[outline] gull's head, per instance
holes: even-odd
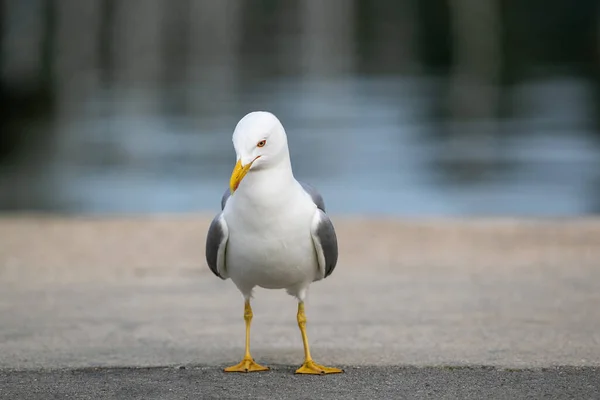
[[[281,123],[276,116],[268,112],[259,111],[246,114],[238,123],[234,131],[232,139],[236,154],[237,162],[231,176],[230,185],[231,194],[235,191],[246,174],[251,170],[257,170],[276,167],[289,156],[287,137],[284,129]]]

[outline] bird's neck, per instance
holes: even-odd
[[[294,190],[286,190],[294,187],[296,183],[292,170],[291,164],[289,157],[281,162],[276,166],[255,170],[250,170],[243,180],[238,190],[242,197],[260,207],[270,207],[283,206],[287,201],[286,196],[292,193]]]

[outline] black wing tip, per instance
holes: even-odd
[[[211,270],[215,275],[217,277],[221,279],[222,280],[226,280],[226,278],[221,275],[217,272],[215,272],[215,271],[211,269]]]
[[[337,246],[335,251],[336,257],[335,255],[335,260],[333,260],[327,265],[326,266],[324,277],[325,278],[326,278],[332,274],[335,269],[337,265]]]

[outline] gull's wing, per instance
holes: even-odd
[[[323,198],[319,192],[313,187],[305,182],[300,182],[299,180],[299,182],[303,188],[311,197],[314,203],[317,205],[318,209],[323,210],[321,211],[325,212],[325,206]]]
[[[222,213],[217,214],[211,223],[207,233],[205,253],[207,263],[210,269],[214,274],[222,279],[227,279],[227,275],[225,263],[225,255],[228,239],[228,228]]]
[[[223,210],[227,201],[231,195],[229,187],[228,189],[226,189],[222,196],[221,203],[221,210]]]
[[[336,266],[338,258],[338,248],[337,239],[334,227],[331,221],[322,209],[317,209],[311,225],[311,234],[317,255],[318,263],[320,272],[319,279],[323,279],[327,277],[332,273]]]

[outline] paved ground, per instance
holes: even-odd
[[[77,398],[141,397],[146,398],[177,398],[208,391],[204,398],[248,389],[263,397],[273,393],[299,398],[351,390],[358,397],[385,395],[463,398],[544,396],[547,392],[556,397],[597,398],[600,355],[600,220],[519,221],[515,220],[366,220],[334,217],[340,242],[340,263],[331,278],[313,285],[307,305],[308,329],[316,360],[325,364],[348,366],[346,375],[334,377],[297,377],[290,373],[302,360],[301,342],[295,320],[296,304],[285,292],[259,290],[255,295],[252,352],[256,360],[275,367],[274,371],[258,376],[223,375],[220,366],[237,361],[243,350],[242,299],[230,281],[219,281],[204,264],[204,233],[210,220],[203,216],[116,219],[62,218],[39,216],[0,217],[0,395],[9,398],[43,398],[42,393],[68,394]]]
[[[333,376],[298,376],[293,374],[293,369],[287,366],[276,366],[271,372],[243,375],[239,374],[225,375],[212,366],[187,368],[89,369],[71,371],[27,372],[0,373],[0,399],[16,399],[45,400],[50,398],[63,399],[142,399],[146,400],[195,399],[354,399],[424,399],[428,398],[451,399],[522,399],[526,398],[563,399],[600,399],[600,368],[578,368],[568,367],[539,370],[505,370],[487,367],[439,368],[395,367],[346,367],[346,374]]]

